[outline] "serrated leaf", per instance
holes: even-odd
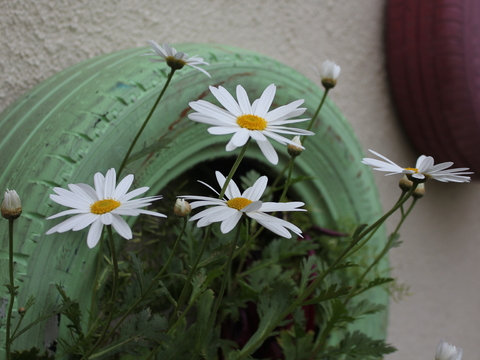
[[[355,296],[364,292],[374,287],[383,285],[391,282],[395,280],[392,278],[375,278],[375,279],[371,281],[366,285],[362,287],[355,293]]]
[[[292,288],[288,285],[290,284],[281,283],[272,285],[273,290],[271,294],[265,294],[260,296],[257,305],[257,309],[260,320],[257,331],[253,334],[242,350],[242,355],[249,355],[255,351],[263,342],[266,338],[275,334],[273,330],[277,326],[282,326],[291,321],[289,320],[279,319],[279,314],[282,314],[290,305],[292,298]],[[244,354],[244,351],[248,351],[248,354]]]
[[[195,346],[195,352],[197,355],[201,351],[205,344],[205,342],[210,333],[209,323],[211,314],[213,299],[214,301],[214,295],[213,290],[209,289],[202,294],[199,298],[197,305],[196,339]]]
[[[395,352],[396,350],[393,346],[386,344],[384,340],[374,340],[357,330],[352,333],[347,332],[343,340],[341,340],[337,348],[328,352],[325,357],[329,359],[335,359],[343,355],[346,360],[354,360],[374,358],[381,358],[385,355]]]
[[[321,294],[309,300],[305,301],[302,305],[307,305],[316,304],[324,301],[338,298],[345,295],[349,293],[351,289],[351,287],[342,287],[338,288],[338,284],[333,284],[327,289],[321,290]]]
[[[362,316],[367,315],[371,315],[385,310],[385,306],[381,304],[374,304],[367,300],[362,300],[349,308],[349,312],[350,314],[358,319]]]
[[[361,233],[368,225],[369,224],[360,224],[355,230],[355,231],[352,237],[353,240],[357,239],[357,238]]]
[[[156,291],[155,289],[155,294],[157,294],[157,296],[165,296],[170,302],[175,308],[177,307],[177,303],[175,299],[172,296],[170,292],[167,287],[166,287],[162,281],[159,281],[160,289],[159,287]]]
[[[279,344],[283,350],[283,352],[285,359],[306,360],[311,358],[312,350],[314,346],[314,332],[307,333],[303,336],[299,338],[292,336],[290,332],[285,330],[281,332],[278,341]]]
[[[90,356],[89,360],[111,359],[113,355],[122,352],[136,356],[140,356],[139,350],[143,348],[151,348],[160,345],[160,343],[169,339],[169,336],[164,333],[168,326],[166,319],[158,315],[151,315],[149,310],[144,310],[141,312],[133,315],[120,326],[120,337]]]
[[[298,293],[302,293],[306,288],[309,281],[313,280],[312,278],[313,274],[319,270],[317,266],[317,260],[314,256],[310,256],[306,258],[305,257],[302,261],[301,270],[301,278]]]
[[[145,295],[145,276],[142,262],[141,261],[137,256],[137,255],[132,252],[128,252],[132,262],[134,272],[141,291],[142,296]]]

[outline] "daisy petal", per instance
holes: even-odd
[[[101,223],[100,219],[97,219],[91,226],[88,233],[87,240],[87,244],[89,248],[92,248],[96,246],[100,239],[103,228],[103,224]]]

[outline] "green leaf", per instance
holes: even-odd
[[[357,330],[352,333],[347,332],[343,340],[339,344],[337,348],[325,354],[323,358],[332,359],[338,359],[343,354],[345,360],[357,360],[373,358],[381,358],[385,355],[395,352],[396,350],[393,346],[386,344],[384,340],[374,340]]]
[[[381,304],[374,304],[367,300],[363,300],[355,304],[349,309],[349,313],[354,317],[358,319],[365,315],[371,315],[385,310],[385,306]]]
[[[271,284],[273,290],[271,294],[260,295],[257,305],[257,309],[260,320],[259,325],[257,330],[245,345],[241,351],[242,355],[250,355],[260,346],[267,337],[275,335],[274,329],[278,326],[282,326],[291,321],[278,317],[290,306],[292,299],[293,301],[291,284],[281,283]]]
[[[139,285],[142,296],[145,295],[145,276],[142,262],[136,254],[132,252],[128,252],[132,262],[134,272],[136,276],[137,281]]]
[[[199,298],[197,305],[197,311],[196,334],[195,353],[198,354],[205,346],[205,342],[207,338],[210,334],[212,329],[209,328],[209,322],[211,314],[213,299],[214,301],[214,295],[213,290],[209,289],[202,294]]]
[[[380,286],[394,281],[394,279],[392,278],[375,278],[375,279],[371,281],[366,285],[362,287],[357,291],[355,292],[355,296],[360,294],[374,287]]]
[[[158,315],[151,315],[149,310],[144,310],[141,312],[133,315],[121,325],[119,338],[102,348],[97,352],[90,356],[89,360],[111,359],[113,355],[121,352],[136,356],[141,356],[140,349],[148,349],[159,345],[170,338],[164,333],[168,326],[166,319]]]
[[[310,359],[314,345],[314,340],[315,340],[313,332],[305,333],[304,336],[298,338],[293,336],[290,331],[283,330],[280,334],[278,341],[279,345],[282,347],[285,359],[306,360]]]
[[[39,355],[40,351],[40,350],[34,347],[29,350],[17,351],[17,350],[12,353],[12,360],[53,360],[55,356],[49,356],[46,350],[43,355]]]
[[[335,299],[345,295],[348,294],[351,289],[351,287],[341,287],[337,289],[338,285],[339,284],[333,284],[327,289],[325,289],[321,290],[320,295],[317,296],[309,300],[305,301],[302,305],[306,305],[315,304],[328,300]]]
[[[158,281],[158,282],[160,286],[161,287],[154,291],[157,296],[165,296],[172,304],[175,308],[177,307],[177,303],[175,299],[172,296],[170,292],[167,287],[166,287],[162,281]]]

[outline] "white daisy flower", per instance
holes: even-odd
[[[278,134],[305,135],[314,135],[311,131],[295,128],[290,128],[282,125],[306,121],[310,119],[289,119],[304,114],[306,108],[298,108],[305,100],[298,100],[268,112],[276,92],[276,85],[272,84],[266,88],[261,97],[251,104],[244,88],[239,84],[236,89],[238,103],[224,87],[210,87],[210,91],[225,108],[225,110],[215,105],[203,100],[188,103],[196,112],[188,115],[190,120],[215,126],[208,128],[209,133],[215,135],[234,134],[226,146],[228,152],[244,145],[250,137],[256,141],[261,151],[272,164],[278,164],[278,155],[267,137],[275,140],[284,145],[289,144],[298,145],[291,140]]]
[[[415,167],[411,167],[403,168],[396,164],[392,161],[380,154],[372,150],[368,150],[385,161],[369,158],[363,158],[362,163],[374,167],[374,170],[388,172],[390,173],[385,175],[400,174],[405,174],[411,179],[409,180],[415,179],[420,182],[425,181],[430,178],[443,182],[456,182],[461,183],[470,181],[470,177],[465,175],[473,174],[473,172],[465,172],[470,168],[464,168],[446,169],[454,164],[451,162],[446,162],[434,165],[434,159],[429,156],[421,155],[417,160]]]
[[[116,187],[116,173],[114,168],[108,170],[105,177],[100,172],[96,173],[94,177],[95,189],[86,184],[68,184],[69,190],[57,187],[52,189],[57,195],[51,193],[50,198],[58,204],[72,208],[49,217],[46,219],[52,219],[67,215],[78,214],[47,230],[47,235],[57,232],[62,233],[70,230],[77,231],[91,225],[87,239],[87,244],[91,249],[98,244],[104,225],[112,225],[119,235],[128,240],[132,238],[132,231],[121,215],[128,216],[137,216],[141,213],[159,217],[166,217],[166,215],[152,211],[140,209],[151,204],[151,202],[161,199],[161,196],[153,196],[131,200],[135,197],[146,192],[150,188],[146,187],[139,188],[127,193],[134,179],[133,174],[127,175]]]
[[[331,88],[335,86],[338,78],[340,74],[341,70],[340,66],[338,66],[335,62],[328,60],[327,60],[322,63],[320,74],[320,76],[322,81],[322,85],[327,88]]]
[[[242,194],[233,180],[230,181],[225,192],[225,199],[217,199],[203,196],[187,195],[180,197],[192,200],[199,200],[190,203],[193,209],[203,206],[213,206],[198,213],[189,219],[192,221],[198,220],[197,227],[203,227],[216,222],[221,222],[220,228],[223,234],[230,232],[237,224],[243,215],[250,217],[266,228],[278,235],[287,238],[292,238],[289,230],[300,236],[302,231],[294,225],[284,220],[265,213],[265,212],[290,211],[307,211],[304,209],[298,209],[305,204],[301,202],[278,203],[272,202],[262,202],[260,199],[267,186],[267,176],[262,176],[255,182],[253,186],[245,190]],[[216,176],[220,188],[222,188],[226,179],[221,173],[217,171]],[[208,187],[218,194],[210,185],[200,182]]]
[[[463,351],[462,350],[462,349],[449,344],[442,339],[437,347],[436,351],[435,360],[461,360]]]
[[[190,57],[184,52],[177,52],[175,48],[171,47],[168,43],[164,43],[163,47],[154,42],[153,40],[148,41],[154,52],[152,53],[142,54],[147,56],[150,55],[159,56],[163,59],[150,59],[150,61],[157,62],[166,62],[168,66],[176,70],[182,69],[184,65],[190,66],[202,72],[208,76],[211,77],[209,73],[196,65],[209,65],[209,63],[205,62],[203,58],[197,56],[197,55]]]

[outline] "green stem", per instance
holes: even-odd
[[[137,133],[128,150],[118,170],[117,177],[120,177],[121,172],[123,171],[127,163],[129,157],[133,149],[139,138],[146,126],[153,114],[157,106],[164,94],[174,74],[175,70],[173,67],[167,78],[167,80],[157,99],[154,104],[141,127]]]
[[[111,323],[113,319],[114,313],[114,308],[113,306],[117,295],[118,287],[118,263],[116,251],[113,237],[112,226],[107,224],[108,237],[112,260],[113,268],[113,272],[112,291],[110,299],[108,305],[112,308],[110,312],[106,323],[104,327],[100,336],[92,348],[88,353],[81,358],[83,359],[88,359],[100,345],[104,342]]]
[[[382,224],[381,224],[375,228],[374,231],[371,232],[370,235],[361,242],[360,242],[356,248],[352,249],[350,253],[348,253],[346,257],[350,257],[351,256],[358,251],[375,235],[376,231],[380,228]],[[403,190],[399,198],[396,203],[397,205],[402,199],[403,197],[407,192]],[[403,215],[403,207],[401,207],[402,213]]]
[[[366,276],[375,265],[377,265],[380,260],[387,254],[396,238],[396,235],[399,231],[403,223],[408,216],[412,210],[418,199],[416,197],[406,212],[402,214],[401,218],[397,226],[387,242],[380,253],[376,257],[370,265],[364,272],[360,277],[355,285],[347,296],[346,302],[347,301],[357,294],[355,292],[360,286],[360,285]]]
[[[213,326],[215,319],[225,291],[226,285],[230,275],[232,261],[238,241],[242,227],[241,224],[237,224],[237,230],[235,236],[228,259],[227,260],[226,267],[222,281],[221,287],[217,298],[213,310],[210,321],[210,325]]]
[[[297,298],[289,307],[278,316],[264,332],[263,336],[253,343],[247,348],[243,348],[237,355],[236,360],[241,360],[248,356],[256,349],[260,346],[267,337],[271,336],[271,333],[278,325],[287,316],[297,307],[302,305],[305,301],[315,290],[328,274],[333,271],[338,264],[343,260],[353,247],[355,247],[361,239],[371,232],[383,223],[386,219],[403,205],[413,193],[418,184],[414,183],[412,187],[404,197],[392,207],[393,208],[372,225],[368,227],[354,238],[349,245],[330,266],[311,283]]]
[[[248,147],[250,143],[251,138],[249,138],[244,146],[243,146],[241,151],[230,171],[223,186],[222,187],[219,197],[219,199],[223,199],[223,197],[225,193],[229,183],[233,177],[245,154]]]
[[[320,103],[314,114],[311,119],[308,127],[306,129],[310,131],[313,126],[320,111],[327,97],[327,95],[330,89],[326,88],[328,89],[325,90]]]
[[[181,293],[175,310],[175,314],[171,318],[169,324],[171,325],[178,315],[178,311],[183,305],[186,300],[187,295],[187,291],[189,287],[194,274],[204,252],[207,246],[211,231],[211,226],[208,226],[206,230],[202,246],[198,255],[197,256],[193,265],[189,272],[188,276]],[[176,320],[175,324],[179,322]]]
[[[329,89],[326,89],[323,94],[322,98],[314,114],[311,119],[307,128],[310,131],[313,126],[320,111],[326,99]],[[270,191],[265,197],[268,197],[274,190],[280,181],[284,174],[291,165],[287,164],[278,175],[272,185]],[[303,147],[308,137],[305,137],[302,142]],[[285,190],[284,193],[286,193]]]
[[[102,268],[103,253],[102,248],[103,250],[103,241],[104,243],[103,231],[100,240],[100,246],[97,255],[96,267],[94,280],[93,284],[94,284],[93,290],[91,296],[90,314],[89,319],[89,328],[92,328],[93,323],[93,319],[97,318],[97,292],[100,285],[99,283],[99,279]]]
[[[237,224],[237,228],[234,240],[227,260],[226,267],[223,277],[220,290],[219,292],[212,311],[210,317],[207,328],[203,330],[208,332],[211,329],[213,329],[218,310],[224,295],[228,279],[230,278],[231,266],[235,250],[239,237],[242,228],[241,224]],[[191,357],[192,360],[196,358],[200,350],[197,345]]]
[[[288,172],[287,179],[286,179],[282,194],[280,198],[280,202],[285,201],[287,192],[291,184],[291,180],[293,169],[294,164],[295,160],[295,157],[291,157],[289,163],[288,168]]]
[[[15,299],[14,269],[13,248],[13,227],[14,219],[9,219],[9,279],[9,283],[10,287],[9,290],[10,294],[10,298],[7,315],[6,330],[6,350],[7,360],[11,360],[11,345],[12,341],[10,336],[12,312]]]
[[[169,266],[174,257],[177,247],[185,231],[188,220],[187,217],[183,217],[183,224],[182,229],[174,244],[174,245],[167,261],[158,274],[152,279],[148,288],[125,313],[116,324],[105,338],[108,339],[118,328],[128,316],[141,302],[147,298],[158,280],[160,279]]]
[[[176,313],[178,316],[178,311],[183,305],[186,299],[188,289],[191,281],[199,263],[208,244],[210,239],[211,229],[211,225],[207,227],[207,228],[201,250],[197,256],[188,276],[179,298],[176,309]],[[230,171],[228,175],[222,188],[218,198],[222,200],[224,196],[229,183],[233,177],[237,169],[245,155],[247,149],[250,142],[250,137],[244,146],[243,146],[241,151]],[[176,316],[172,316],[170,324],[174,321],[175,317]],[[178,323],[178,320],[174,323]]]

